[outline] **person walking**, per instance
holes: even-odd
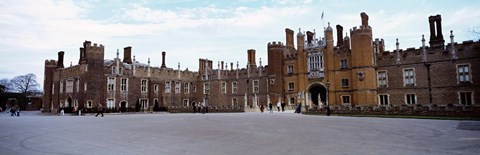
[[[280,101],[278,102],[277,103],[277,109],[279,113],[280,111],[281,104]]]
[[[96,118],[100,113],[102,118],[103,116],[104,118],[104,114],[103,113],[104,109],[102,105],[103,104],[99,104],[98,110],[96,116],[95,114]]]
[[[273,113],[273,107],[271,106],[273,106],[270,102],[269,104],[269,109],[270,113]]]
[[[204,115],[206,111],[205,102],[202,102],[202,112]]]
[[[196,113],[196,104],[194,103],[192,104],[193,108],[193,113]]]
[[[282,101],[281,106],[282,112],[285,112],[285,108],[286,104],[283,102]]]
[[[61,107],[60,112],[60,116],[64,116],[64,109],[65,108]]]
[[[262,103],[260,107],[261,113],[265,112],[264,111],[264,105]]]
[[[14,117],[16,112],[16,108],[15,107],[11,107],[13,108],[10,108],[10,112],[12,117]]]

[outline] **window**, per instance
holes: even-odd
[[[86,107],[88,108],[92,108],[93,106],[92,102],[93,101],[89,100],[88,99]]]
[[[404,85],[415,85],[415,76],[414,69],[404,69]]]
[[[294,84],[295,83],[292,82],[288,83],[288,90],[294,90]]]
[[[210,90],[209,92],[210,88],[209,90],[210,86],[209,83],[205,83],[204,86],[204,94],[209,94]]]
[[[232,94],[237,94],[238,89],[237,88],[237,82],[232,82]]]
[[[148,100],[146,99],[140,99],[141,110],[142,109],[148,109]]]
[[[221,85],[221,92],[224,94],[226,94],[226,82],[222,82]]]
[[[110,109],[115,108],[114,99],[107,99],[107,108]]]
[[[416,95],[414,94],[407,94],[405,95],[406,99],[405,97],[405,103],[408,104],[416,104]]]
[[[386,71],[378,71],[377,73],[377,77],[378,87],[387,87],[388,82],[387,79],[387,75]]]
[[[474,103],[473,100],[473,93],[471,92],[459,92],[459,100],[461,105],[472,105]]]
[[[80,92],[79,91],[80,82],[78,78],[76,80],[76,92]]]
[[[107,90],[110,91],[115,91],[115,78],[113,77],[108,77],[107,82]]]
[[[470,71],[470,66],[468,64],[465,64],[461,65],[457,65],[457,69],[458,81],[460,83],[464,83],[471,82]]]
[[[52,83],[52,94],[55,94],[55,85],[56,84]]]
[[[195,93],[196,93],[196,89],[197,91],[196,86],[193,86],[192,90],[193,88],[192,92]]]
[[[116,74],[116,67],[112,67],[112,71],[111,74]]]
[[[181,93],[180,88],[180,82],[175,82],[175,94]]]
[[[293,74],[293,66],[292,65],[288,65],[287,68],[287,73],[289,74]]]
[[[184,83],[184,92],[185,94],[189,94],[189,84],[191,83]]]
[[[183,106],[189,106],[189,100],[188,99],[184,99],[183,102]]]
[[[165,84],[165,93],[170,93],[171,91],[171,85],[170,81],[166,81]]]
[[[350,104],[350,96],[341,96],[342,98],[342,103],[345,104]]]
[[[121,91],[127,91],[128,87],[127,88],[128,84],[128,79],[124,78],[122,78],[121,81]]]
[[[232,107],[236,107],[238,104],[237,98],[232,98]]]
[[[379,105],[385,106],[383,105],[389,105],[389,96],[387,95],[379,95]]]
[[[349,83],[348,79],[341,79],[341,83],[342,87],[349,87]]]
[[[60,93],[63,93],[63,81],[60,81],[60,91],[59,89]]]
[[[87,91],[87,83],[85,81],[84,86],[84,91]]]
[[[307,60],[308,66],[309,71],[317,71],[321,69],[322,67],[323,69],[323,57],[320,53],[316,53],[311,55],[310,55]]]
[[[141,92],[147,92],[147,81],[148,80],[145,79],[141,80]]]
[[[348,67],[348,63],[347,59],[342,59],[340,62],[341,67],[340,65],[341,69],[347,69]]]
[[[253,80],[253,91],[254,93],[258,93],[259,91],[259,81],[257,80]]]
[[[154,92],[158,92],[158,84],[155,84],[154,87]]]

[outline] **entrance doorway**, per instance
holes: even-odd
[[[311,86],[309,90],[310,100],[313,104],[316,107],[320,106],[318,105],[321,104],[326,105],[326,93],[327,93],[326,89],[323,85],[319,84],[315,84]]]
[[[127,105],[126,101],[122,101],[120,104],[120,111],[122,112],[126,112],[127,108],[126,107],[126,103]]]

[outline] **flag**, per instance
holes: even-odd
[[[323,21],[324,13],[324,12],[322,11],[321,18]]]

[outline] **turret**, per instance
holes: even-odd
[[[301,52],[302,50],[303,52],[304,46],[304,34],[302,33],[300,28],[299,27],[299,32],[297,34],[297,50]]]

